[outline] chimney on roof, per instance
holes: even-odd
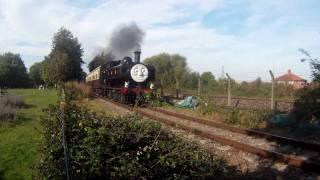
[[[291,74],[291,69],[289,69],[288,72],[288,74]]]

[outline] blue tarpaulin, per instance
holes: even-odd
[[[177,107],[184,108],[195,108],[199,103],[199,102],[196,98],[192,96],[189,96],[187,97],[183,100],[178,102],[176,105]]]

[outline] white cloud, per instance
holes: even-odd
[[[99,49],[106,45],[113,28],[119,24],[134,21],[146,31],[146,38],[143,47],[143,57],[163,52],[180,53],[188,58],[188,62],[191,68],[198,71],[212,71],[219,77],[221,66],[225,66],[226,71],[242,80],[254,79],[258,76],[268,79],[268,70],[274,66],[277,71],[284,71],[288,68],[301,72],[308,76],[309,69],[307,64],[301,64],[298,60],[300,55],[297,49],[301,47],[309,49],[316,54],[320,52],[316,50],[319,46],[319,40],[314,37],[319,36],[317,26],[305,21],[305,26],[295,26],[293,20],[301,21],[299,8],[304,4],[300,2],[278,1],[243,1],[209,0],[196,1],[192,0],[165,0],[161,1],[141,0],[134,1],[128,0],[119,1],[113,0],[92,2],[83,0],[81,2],[62,0],[51,1],[31,0],[0,0],[0,52],[11,51],[19,53],[24,57],[28,66],[35,62],[40,60],[50,52],[52,35],[62,26],[71,30],[81,43],[85,51],[84,59],[88,62]],[[202,24],[203,17],[210,12],[223,7],[227,13],[235,8],[242,8],[241,4],[250,9],[250,13],[243,23],[247,29],[244,34],[236,34],[221,32],[215,27],[207,27]],[[16,45],[20,42],[27,42],[31,45]],[[177,23],[182,20],[187,22]]]

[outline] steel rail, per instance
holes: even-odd
[[[146,117],[160,121],[170,126],[175,127],[194,134],[226,145],[229,145],[237,149],[250,153],[255,154],[261,157],[278,161],[283,162],[289,165],[300,168],[307,171],[320,172],[320,163],[316,161],[307,160],[294,156],[288,155],[273,151],[266,150],[261,148],[259,148],[232,140],[216,135],[206,132],[198,128],[188,126],[184,124],[158,116],[145,112],[139,108],[135,108],[122,104],[112,101],[106,100],[111,103],[112,103],[121,107],[138,113]],[[211,151],[207,151],[211,153]]]
[[[225,124],[212,121],[201,118],[189,116],[184,114],[174,112],[161,109],[157,108],[148,108],[151,110],[159,112],[168,115],[195,122],[206,125],[216,127],[222,129],[228,130],[232,132],[243,134],[251,136],[260,137],[264,138],[270,141],[274,141],[288,144],[293,146],[307,149],[320,152],[320,144],[318,143],[309,142],[291,138],[272,134],[256,130],[236,127]]]

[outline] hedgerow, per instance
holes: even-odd
[[[199,176],[216,177],[230,175],[231,171],[222,160],[220,160],[194,145],[189,144],[170,133],[162,129],[160,124],[148,120],[144,120],[140,117],[136,115],[132,115],[124,117],[113,117],[104,115],[100,115],[90,112],[86,108],[73,105],[66,106],[63,115],[58,106],[53,105],[45,110],[46,114],[41,121],[44,139],[41,149],[41,162],[39,166],[39,176],[51,179],[62,178],[66,176],[64,153],[62,144],[61,123],[60,119],[64,117],[66,129],[65,132],[69,165],[69,171],[73,179],[78,179],[121,178],[125,179],[134,177],[138,177],[142,179],[150,178],[171,179],[183,179],[192,176]]]

